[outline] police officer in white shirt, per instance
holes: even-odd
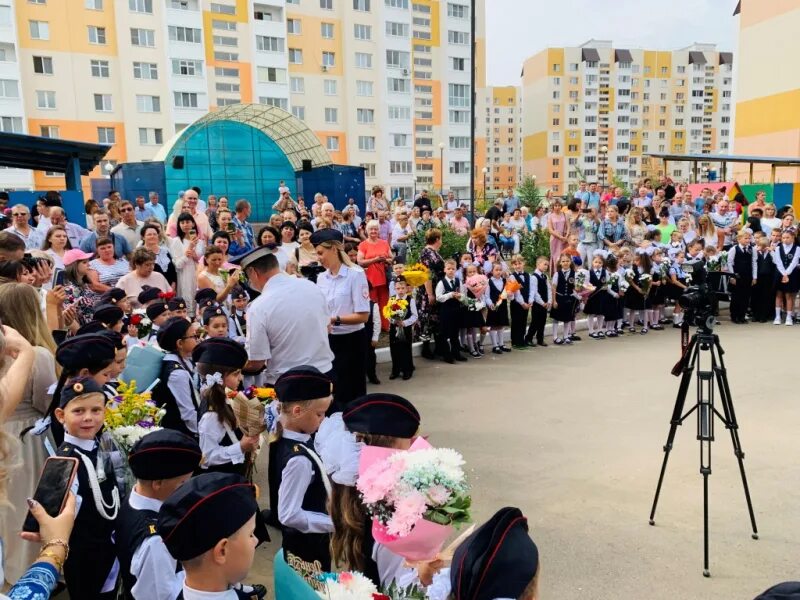
[[[334,356],[333,364],[334,396],[331,412],[342,410],[351,402],[366,394],[366,352],[367,338],[364,325],[368,320],[370,309],[368,283],[364,271],[353,267],[344,250],[342,232],[332,229],[321,229],[312,234],[311,242],[315,247],[321,265],[327,269],[317,277],[317,284],[326,297],[331,328],[329,338],[330,347]]]

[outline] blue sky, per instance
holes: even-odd
[[[738,31],[738,17],[732,17],[737,0],[486,0],[487,58],[487,80],[490,85],[518,85],[522,63],[528,57],[547,47],[577,46],[592,38],[610,40],[618,47],[673,49],[687,46],[695,42],[716,43],[719,50],[736,51]]]

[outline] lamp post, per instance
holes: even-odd
[[[704,178],[707,183],[708,180],[708,172],[709,170],[707,166],[703,166],[702,169],[702,178]],[[701,180],[702,183],[702,179]]]
[[[487,194],[486,190],[487,186],[487,177],[490,170],[488,166],[484,166],[482,170],[483,176],[483,198],[485,202],[487,199]]]
[[[443,154],[445,145],[442,141],[438,145],[440,153],[440,167],[439,171],[440,177],[440,198],[443,204],[443,197],[444,185],[443,172],[444,174],[443,167],[444,164],[443,159]]]
[[[605,144],[599,148],[601,155],[601,190],[605,185],[605,179],[607,163],[607,158],[608,148]]]

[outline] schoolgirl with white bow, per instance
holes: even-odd
[[[200,467],[204,471],[231,473],[246,476],[250,456],[258,447],[259,435],[245,436],[239,428],[234,412],[228,402],[228,390],[234,391],[238,389],[242,379],[241,370],[247,361],[247,354],[242,345],[229,338],[210,338],[197,345],[192,354],[200,380],[201,400],[199,412],[201,416],[198,424],[199,442],[204,457]]]

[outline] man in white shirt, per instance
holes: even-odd
[[[265,368],[264,383],[273,385],[281,374],[298,365],[313,366],[323,373],[331,373],[333,356],[328,341],[329,312],[325,296],[318,286],[310,281],[289,276],[281,272],[277,258],[271,249],[262,246],[234,259],[249,279],[252,288],[262,293],[248,308],[247,336],[249,351],[249,360],[244,370],[246,374],[254,374]]]
[[[23,204],[17,204],[11,208],[12,226],[6,230],[13,233],[25,241],[26,250],[41,249],[44,239],[44,234],[40,231],[31,227],[29,222],[30,216],[30,210]]]
[[[641,208],[651,206],[653,202],[651,197],[649,195],[649,190],[645,187],[640,187],[638,193],[638,197],[633,200],[633,206]]]
[[[123,201],[120,206],[121,222],[112,228],[111,231],[125,238],[130,248],[135,248],[141,239],[140,233],[144,222],[136,221],[133,204],[128,201]]]
[[[65,227],[70,244],[74,248],[78,248],[85,238],[90,236],[92,232],[76,224],[67,221],[63,208],[59,207],[52,207],[49,211],[51,226],[58,225]]]
[[[160,204],[159,200],[159,196],[157,192],[151,191],[149,194],[149,203],[147,207],[150,211],[162,224],[166,224],[167,218],[166,213],[164,207]]]
[[[321,205],[319,217],[312,219],[311,224],[316,231],[323,222],[330,222],[332,225],[335,212],[334,205],[328,202],[326,202]]]

